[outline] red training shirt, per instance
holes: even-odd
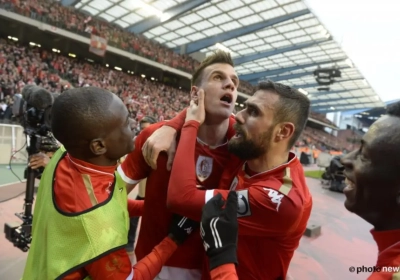
[[[98,204],[107,200],[112,192],[114,186],[116,166],[96,166],[72,157],[68,154],[60,160],[55,173],[55,181],[54,186],[55,202],[59,210],[69,213],[77,213],[91,208]],[[93,279],[108,279],[123,280],[127,279],[144,280],[154,279],[159,272],[163,264],[175,250],[178,246],[169,238],[165,238],[159,245],[155,247],[152,253],[132,268],[129,256],[124,248],[115,251],[85,266],[63,278],[65,280],[79,280],[85,278],[88,274]],[[130,216],[137,216],[142,214],[143,210],[143,201],[129,200],[128,205]]]
[[[180,141],[175,158],[171,174],[168,196],[168,202],[174,212],[183,215],[194,212],[201,213],[203,204],[219,192],[226,198],[230,189],[238,191],[238,215],[239,229],[238,248],[237,252],[239,265],[236,270],[240,280],[255,279],[253,280],[285,279],[291,258],[305,230],[312,209],[312,199],[305,181],[304,172],[299,160],[294,154],[290,153],[288,162],[268,171],[253,175],[249,170],[245,170],[245,164],[239,166],[234,162],[227,165],[222,179],[236,177],[227,185],[221,185],[218,190],[210,190],[204,191],[196,188],[195,169],[193,165],[187,163],[193,161],[197,131],[200,123],[193,121],[188,121],[183,127]],[[207,279],[207,273],[203,272],[203,279]]]

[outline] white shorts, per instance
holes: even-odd
[[[179,268],[175,267],[163,266],[160,272],[156,277],[155,280],[201,280],[201,270],[193,269],[189,269]]]

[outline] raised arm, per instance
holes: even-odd
[[[152,134],[150,133],[155,130],[154,126],[159,127],[161,124],[154,124],[144,130],[136,137],[135,142],[135,146],[134,150],[130,153],[118,168],[117,170],[120,176],[127,186],[127,191],[128,193],[143,179],[147,178],[151,171],[151,168],[147,164],[143,157],[141,150],[148,136]]]
[[[195,220],[200,221],[202,207],[205,203],[205,191],[197,189],[195,165],[195,147],[199,122],[191,120],[185,123],[181,134],[180,143],[177,149],[176,155],[172,169],[169,183],[167,199],[167,206],[171,212],[183,215]]]
[[[177,134],[181,129],[185,122],[186,114],[186,109],[181,112],[175,117],[171,120],[166,122],[163,126],[155,131],[145,142],[142,150],[143,156],[146,162],[152,169],[156,170],[157,166],[157,160],[160,152],[167,152],[168,157],[167,166],[167,170],[171,170],[173,160],[175,155],[176,145],[176,138]]]
[[[271,181],[270,185],[254,186],[246,186],[242,176],[236,176],[237,186],[241,186],[238,192],[238,209],[239,235],[243,235],[264,236],[269,235],[273,236],[277,234],[283,233],[288,230],[297,222],[298,218],[302,213],[302,201],[296,201],[297,197],[292,198],[275,190],[279,188],[282,184],[279,180]],[[216,189],[204,191],[197,188],[196,182],[195,159],[195,147],[198,127],[200,123],[189,117],[182,130],[180,140],[170,178],[168,190],[167,203],[168,208],[173,212],[187,217],[191,219],[200,221],[202,208],[206,202],[219,192],[226,200],[229,190]],[[264,222],[259,221],[268,221],[268,223]]]

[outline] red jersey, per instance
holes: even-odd
[[[166,206],[168,186],[170,176],[170,172],[166,170],[167,156],[165,153],[161,153],[157,161],[157,170],[153,170],[146,163],[142,154],[142,147],[149,136],[157,129],[164,125],[165,121],[151,125],[142,131],[136,138],[134,151],[130,153],[118,169],[124,181],[129,184],[136,184],[142,179],[147,178],[146,185],[144,212],[142,218],[141,227],[135,252],[138,259],[139,260],[149,253],[155,245],[159,243],[168,233],[172,215]],[[229,159],[229,154],[226,144],[212,148],[197,141],[193,151],[193,161],[185,162],[197,170],[194,180],[200,185],[207,189],[214,188],[218,185],[222,173]],[[198,229],[182,244],[166,264],[166,266],[187,269],[201,269],[204,256],[204,250]],[[235,133],[230,130],[230,134]]]
[[[372,230],[371,233],[377,244],[378,248],[378,259],[376,264],[376,268],[380,267],[380,271],[373,272],[369,277],[368,280],[387,280],[398,279],[400,276],[400,230],[378,231]]]
[[[168,196],[168,201],[173,211],[181,215],[194,212],[201,213],[203,204],[219,192],[226,198],[230,190],[236,190],[238,194],[238,221],[239,225],[238,254],[238,262],[237,273],[240,280],[255,279],[285,279],[291,258],[306,228],[307,222],[310,216],[312,205],[312,199],[305,181],[303,168],[295,155],[291,152],[286,163],[271,170],[253,175],[246,172],[245,163],[238,165],[238,161],[230,161],[223,176],[222,184],[218,190],[209,190],[205,191],[196,189],[195,168],[186,162],[193,162],[194,146],[199,125],[196,121],[190,121],[185,124],[182,130],[181,138],[174,161],[170,182]],[[203,279],[207,279],[207,273],[203,272]],[[230,185],[225,183],[231,181]]]
[[[61,211],[71,213],[75,213],[84,211],[106,201],[109,197],[114,187],[115,176],[114,173],[117,166],[96,166],[74,158],[67,154],[60,161],[55,172],[55,181],[54,186],[55,202]],[[142,280],[147,280],[154,279],[167,259],[168,259],[178,246],[169,238],[165,238],[160,244],[155,247],[152,253],[132,268],[129,256],[124,248],[120,249],[87,264],[83,267],[75,271],[63,278],[65,280],[79,280],[89,276],[93,279],[108,279],[123,280],[127,279]],[[143,201],[139,202],[134,200],[129,200],[128,205],[130,216],[134,216],[141,215],[143,210]]]

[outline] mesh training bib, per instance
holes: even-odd
[[[55,171],[59,162],[67,154],[63,147],[56,152],[42,175],[38,192],[34,213],[32,235],[32,242],[24,272],[23,279],[35,280],[60,279],[81,267],[100,257],[123,247],[127,244],[127,237],[129,225],[129,215],[127,209],[127,196],[125,184],[116,172],[111,196],[105,201],[83,212],[77,213],[64,213],[57,209],[54,198]]]

